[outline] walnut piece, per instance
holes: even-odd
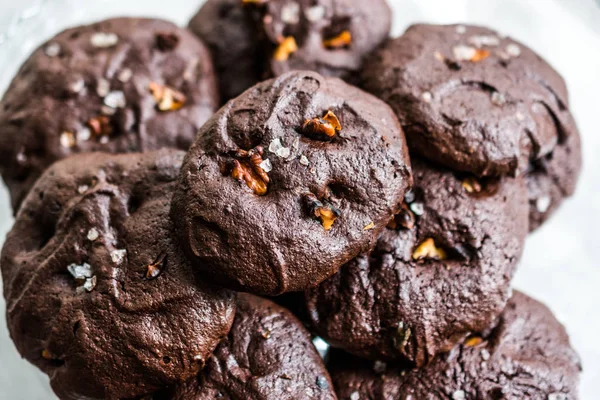
[[[146,267],[146,271],[145,275],[146,279],[150,280],[155,279],[161,274],[163,270],[162,265],[166,257],[166,253],[163,252],[159,254],[159,255],[155,261],[147,266]]]
[[[481,337],[477,336],[474,336],[469,338],[465,341],[464,346],[468,348],[470,347],[474,347],[479,346],[482,342],[483,344],[483,340]]]
[[[447,257],[445,250],[437,247],[433,238],[427,238],[415,249],[412,256],[414,260],[429,259],[445,260]]]
[[[268,189],[268,184],[270,181],[268,174],[263,168],[263,158],[264,149],[260,146],[248,151],[242,150],[238,150],[235,154],[236,159],[232,162],[231,176],[235,179],[245,182],[248,187],[257,195],[262,196],[266,194]]]
[[[464,179],[462,182],[462,186],[465,190],[466,191],[471,194],[475,193],[479,193],[482,191],[482,187],[478,180],[472,177],[471,177]]]
[[[409,230],[414,228],[416,222],[416,218],[413,212],[411,211],[406,203],[404,203],[401,210],[389,221],[387,227],[390,229],[398,229],[401,227]]]
[[[161,111],[174,111],[182,108],[186,101],[186,97],[183,93],[172,88],[168,86],[159,84],[155,82],[150,82],[149,89],[153,96],[157,104],[158,109]]]
[[[308,205],[311,215],[316,219],[320,220],[321,224],[326,231],[330,231],[332,227],[337,218],[341,217],[341,211],[334,206],[328,202],[322,203],[324,202],[319,201],[315,195],[311,193],[305,196],[305,199]]]
[[[97,116],[99,117],[90,118],[87,123],[87,124],[92,134],[95,138],[99,138],[103,136],[110,136],[113,130],[111,124],[110,118],[107,116]]]
[[[288,36],[281,41],[275,51],[273,55],[273,59],[280,62],[287,61],[291,55],[297,51],[298,47],[295,38],[292,36]]]
[[[302,132],[307,135],[326,140],[335,137],[336,134],[342,130],[341,124],[334,112],[330,110],[321,118],[315,118],[305,121],[302,127]]]
[[[337,49],[349,46],[352,42],[352,35],[350,31],[346,30],[331,38],[323,40],[323,47],[330,49]]]

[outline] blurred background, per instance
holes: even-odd
[[[577,194],[563,205],[555,217],[529,239],[515,283],[515,287],[548,304],[568,329],[573,344],[583,359],[584,370],[580,397],[585,400],[597,399],[600,376],[600,312],[600,265],[599,259],[600,192],[600,124],[596,119],[600,114],[600,0],[387,0],[394,8],[395,17],[393,35],[400,35],[409,24],[417,22],[448,23],[466,22],[487,25],[528,45],[545,57],[566,78],[570,92],[571,107],[579,124],[583,139],[584,167]],[[70,0],[0,0],[0,94],[4,92],[18,67],[35,47],[64,28],[113,16],[151,16],[163,18],[185,25],[201,4],[202,0],[98,0],[92,1]],[[4,301],[0,302],[0,399],[31,400],[54,399],[45,377],[20,357],[9,339],[4,316]],[[0,186],[0,245],[13,223],[8,195]]]

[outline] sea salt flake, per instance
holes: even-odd
[[[110,90],[110,83],[107,79],[100,78],[97,83],[96,92],[99,96],[103,98],[109,94]]]
[[[91,137],[91,130],[85,126],[77,131],[77,140],[80,141],[86,141],[90,139]]]
[[[133,73],[131,69],[127,68],[125,68],[118,74],[117,78],[120,82],[125,83],[129,81],[133,75]]]
[[[87,263],[84,263],[80,265],[76,264],[73,263],[68,266],[67,269],[72,276],[77,280],[83,280],[81,279],[91,278],[92,276],[91,266]]]
[[[521,48],[516,44],[513,43],[506,46],[506,51],[509,56],[513,57],[517,57],[521,55]]]
[[[349,396],[350,400],[360,400],[360,395],[359,393],[355,391],[356,392],[351,393],[350,398]]]
[[[124,93],[121,91],[111,91],[104,99],[104,103],[105,105],[114,109],[120,108],[124,108],[126,105],[126,101]]]
[[[303,166],[308,166],[310,163],[308,159],[305,155],[301,155],[299,160],[300,164],[305,165]]]
[[[44,49],[44,54],[49,57],[55,57],[59,55],[61,50],[61,46],[57,43],[49,43]]]
[[[84,289],[88,292],[90,292],[95,288],[97,283],[97,279],[96,276],[92,276],[91,278],[87,278],[84,283],[83,285],[83,289]]]
[[[269,151],[273,153],[277,153],[277,151],[283,147],[280,139],[278,138],[276,138],[272,140],[269,146]]]
[[[75,137],[73,133],[69,131],[65,131],[61,133],[60,138],[60,143],[62,147],[67,148],[71,148],[75,146],[76,142]]]
[[[312,341],[314,346],[317,350],[321,358],[325,358],[328,352],[329,348],[329,344],[319,337],[315,337]]]
[[[536,207],[537,211],[541,213],[545,213],[547,212],[551,205],[551,198],[547,196],[539,197],[536,201]]]
[[[88,231],[87,235],[87,239],[90,241],[94,241],[99,238],[99,233],[97,229],[96,228],[92,228]]]
[[[89,190],[89,186],[87,185],[80,185],[77,190],[79,194],[83,194]]]
[[[412,202],[409,207],[414,214],[418,216],[422,216],[424,213],[424,206],[422,203]]]
[[[92,46],[99,48],[106,48],[111,47],[117,44],[119,40],[118,36],[114,33],[109,33],[99,32],[92,35],[90,39]]]
[[[108,144],[109,142],[109,137],[107,136],[101,136],[99,140],[100,144]]]
[[[285,159],[289,157],[291,153],[290,149],[286,147],[283,147],[279,149],[278,150],[276,153],[277,156]]]
[[[459,34],[463,34],[466,33],[467,29],[464,25],[458,25],[456,28],[456,32]]]
[[[431,102],[433,97],[431,93],[429,92],[424,92],[422,95],[423,101],[427,102],[425,103],[429,103]]]
[[[506,99],[504,95],[498,92],[494,91],[491,96],[491,100],[494,105],[502,107],[506,102]]]
[[[453,49],[453,53],[455,58],[460,61],[466,61],[471,60],[476,56],[477,52],[476,48],[470,46],[462,45],[458,45],[460,46],[455,46]]]
[[[489,35],[477,35],[469,38],[469,43],[473,45],[478,48],[481,48],[485,46],[492,47],[501,45],[500,44],[500,40],[497,36]]]
[[[114,263],[118,265],[122,263],[125,258],[127,251],[124,249],[116,249],[118,250],[113,250],[110,255],[111,255],[111,259]]]
[[[466,399],[466,395],[464,391],[462,390],[458,390],[453,393],[452,398],[454,400],[464,400]]]
[[[466,61],[470,60],[474,58],[477,52],[477,51],[474,47],[463,45],[458,45],[453,48],[453,52],[455,59],[459,60],[460,61]]]
[[[27,156],[25,154],[23,150],[22,150],[17,154],[16,158],[19,163],[23,163],[27,160]]]
[[[415,194],[412,190],[408,190],[410,191],[406,192],[404,200],[408,203],[410,203],[414,202],[416,198]]]
[[[305,15],[308,20],[312,22],[315,22],[321,20],[325,15],[325,10],[324,6],[316,5],[305,10]]]
[[[297,24],[300,19],[300,5],[294,1],[290,3],[286,3],[282,8],[281,13],[281,17],[282,21],[288,24]]]
[[[265,159],[258,165],[267,173],[268,173],[273,169],[271,161],[269,159]]]
[[[69,86],[70,91],[73,93],[78,93],[82,91],[85,86],[85,82],[83,79],[79,79],[75,81]]]
[[[488,361],[490,358],[490,354],[488,350],[486,349],[482,349],[481,352],[481,356],[483,360]]]

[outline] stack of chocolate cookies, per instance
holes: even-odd
[[[579,133],[570,112],[565,81],[539,56],[519,42],[482,27],[414,25],[398,38],[388,39],[392,13],[385,0],[208,0],[186,29],[155,19],[119,18],[66,30],[39,47],[21,68],[0,103],[0,171],[11,194],[16,220],[2,250],[1,263],[9,331],[20,354],[47,374],[55,394],[62,399],[154,399],[158,400],[243,399],[576,399],[581,364],[563,327],[545,306],[510,288],[528,233],[540,227],[565,198],[573,194],[581,165]],[[323,360],[312,343],[317,335],[332,347]]]

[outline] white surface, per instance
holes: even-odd
[[[598,399],[597,382],[600,378],[600,320],[598,310],[600,303],[600,275],[598,235],[600,220],[600,140],[598,117],[600,110],[598,98],[600,91],[600,11],[588,0],[389,0],[395,11],[394,35],[400,34],[411,22],[447,23],[462,22],[477,23],[491,26],[530,45],[547,59],[567,78],[571,96],[571,105],[582,132],[584,151],[584,168],[577,194],[563,206],[556,216],[537,233],[530,237],[514,286],[549,305],[570,332],[573,344],[583,358],[584,372],[582,377],[581,398],[587,400]],[[4,89],[21,61],[41,40],[70,25],[118,15],[135,15],[158,16],[184,25],[202,1],[192,0],[106,0],[102,1],[52,0],[54,11],[40,19],[32,17],[18,28],[10,31],[16,36],[7,40],[0,35],[0,64],[0,92]],[[4,317],[0,321],[0,399],[31,400],[53,399],[45,376],[19,357],[9,339]],[[44,0],[0,0],[0,34],[14,10],[34,5],[33,12]],[[0,238],[9,230],[12,221],[8,197],[3,187],[0,191]],[[4,313],[4,303],[0,299],[0,311]]]

